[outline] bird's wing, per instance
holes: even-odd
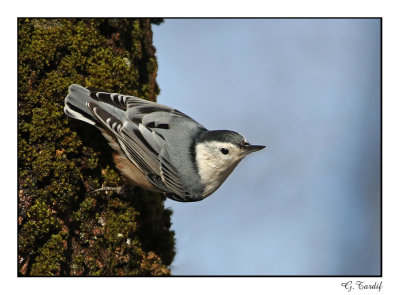
[[[194,126],[199,129],[204,129],[204,127],[183,113],[177,110],[164,105],[158,104],[140,99],[135,97],[129,97],[126,101],[127,108],[126,115],[129,121],[136,124],[140,127],[140,131],[146,142],[157,151],[160,164],[161,173],[160,175],[163,182],[174,195],[170,195],[169,197],[178,201],[194,201],[199,200],[199,196],[187,190],[182,179],[181,175],[174,164],[168,151],[167,145],[168,134],[183,132],[180,130],[170,131],[174,122],[180,119],[185,119],[185,127]],[[169,147],[178,144],[183,144],[180,142],[170,142]],[[154,142],[155,138],[159,142]],[[164,138],[164,134],[167,138]]]
[[[148,127],[144,121],[142,120],[144,116],[154,113],[159,112],[163,113],[168,116],[172,115],[184,117],[193,120],[185,114],[177,110],[167,106],[146,100],[138,98],[134,96],[125,95],[117,93],[111,93],[100,91],[90,91],[90,97],[95,100],[109,104],[121,109],[126,110],[127,118],[133,122],[137,123],[141,123]],[[94,89],[89,87],[89,90]],[[149,121],[149,118],[146,120]]]
[[[93,102],[88,102],[87,106],[98,120],[114,135],[125,154],[146,176],[151,183],[164,192],[170,193],[170,197],[177,200],[182,200],[182,197],[187,198],[188,194],[185,190],[178,172],[172,163],[168,153],[165,147],[166,143],[164,137],[139,122],[134,122],[130,120],[126,119],[122,121],[108,113],[105,109]]]

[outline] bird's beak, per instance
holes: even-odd
[[[246,154],[250,154],[250,153],[258,151],[266,147],[267,146],[259,145],[246,145],[245,148],[245,152]]]

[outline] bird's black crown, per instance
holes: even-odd
[[[237,145],[238,147],[242,147],[249,144],[245,141],[245,140],[243,136],[236,132],[227,130],[217,130],[213,131],[209,131],[203,132],[198,138],[196,143],[216,141],[221,142],[228,142]]]

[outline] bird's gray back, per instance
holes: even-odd
[[[203,198],[202,193],[204,189],[204,185],[199,182],[200,177],[198,173],[198,167],[196,167],[195,148],[196,138],[202,133],[207,132],[205,128],[190,118],[180,116],[170,115],[169,122],[169,128],[165,129],[157,129],[157,132],[165,138],[167,151],[173,164],[179,172],[182,181],[187,191],[191,194],[193,198]]]
[[[66,100],[65,110],[66,114],[76,119],[84,121],[99,128],[110,143],[111,147],[121,156],[132,162],[156,188],[169,194],[169,197],[179,201],[197,201],[203,199],[204,185],[201,184],[196,165],[195,146],[196,137],[207,131],[204,127],[186,115],[173,108],[131,96],[115,93],[110,93],[99,91],[91,91],[79,85],[71,85]]]

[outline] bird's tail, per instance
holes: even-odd
[[[126,110],[119,108],[114,105],[100,100],[88,89],[76,84],[72,84],[69,88],[69,92],[65,99],[65,105],[64,110],[65,114],[72,118],[80,120],[92,125],[101,128],[101,125],[99,121],[88,106],[91,103],[100,107],[108,112],[108,113],[121,120],[124,116]]]

